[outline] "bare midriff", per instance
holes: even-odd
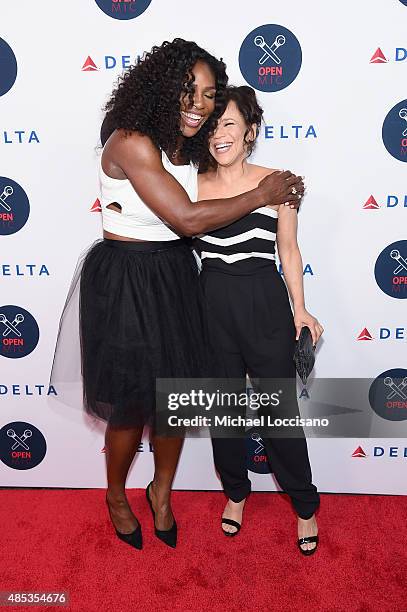
[[[103,232],[103,237],[110,240],[128,241],[143,242],[152,242],[150,241],[141,240],[127,237],[126,237],[109,232],[105,230]]]

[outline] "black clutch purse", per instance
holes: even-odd
[[[296,369],[301,380],[305,386],[309,375],[314,367],[315,361],[315,346],[313,345],[312,336],[309,327],[303,326],[301,330],[300,335],[297,341],[294,353],[294,358]]]

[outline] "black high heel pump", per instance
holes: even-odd
[[[142,538],[142,531],[140,523],[138,521],[138,525],[134,531],[128,534],[120,532],[115,528],[115,532],[118,538],[129,545],[138,550],[141,550],[143,545]],[[106,497],[106,502],[108,507],[109,513],[113,526],[114,526],[110,510],[110,506],[108,501]]]
[[[175,518],[172,527],[168,530],[158,530],[155,525],[155,512],[153,508],[150,496],[150,488],[153,482],[150,482],[146,489],[146,497],[151,510],[153,516],[155,533],[156,537],[162,541],[162,542],[171,547],[174,548],[176,547],[177,539],[177,526]]]

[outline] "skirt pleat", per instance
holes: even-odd
[[[105,240],[93,245],[78,266],[61,320],[51,380],[57,384],[80,377],[83,391],[83,405],[87,413],[102,419],[114,427],[136,427],[154,423],[156,399],[156,378],[202,378],[208,373],[207,331],[197,265],[193,254],[186,240],[155,243]],[[68,364],[75,364],[71,349],[77,345],[79,349],[80,374],[69,372]],[[71,342],[75,333],[79,333],[79,343]]]

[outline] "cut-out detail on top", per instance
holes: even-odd
[[[116,202],[113,202],[108,205],[105,207],[116,212],[120,214],[122,214],[122,206]]]

